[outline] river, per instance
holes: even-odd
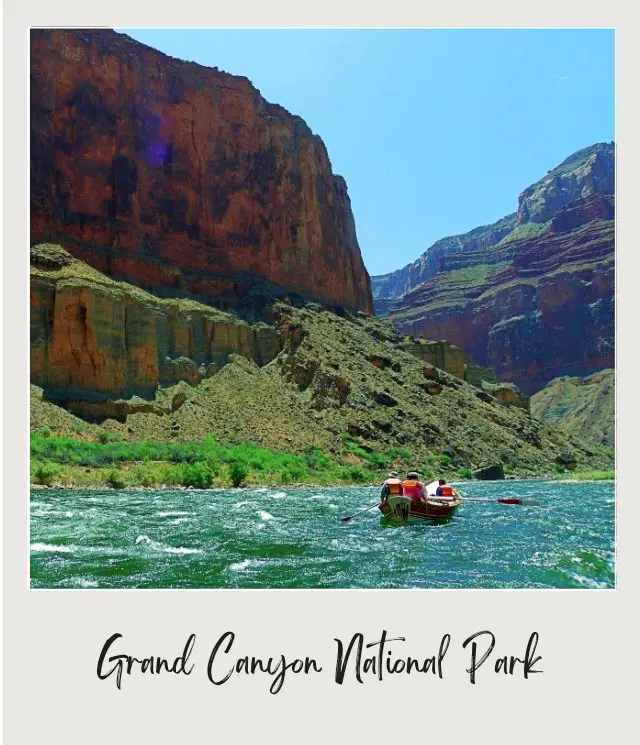
[[[540,506],[513,506],[490,502],[465,502],[447,524],[383,527],[377,508],[343,524],[339,518],[375,503],[379,489],[352,487],[307,487],[280,489],[95,491],[36,489],[31,493],[31,587],[37,588],[614,588],[615,504],[613,482],[501,481],[458,484],[464,496],[496,499],[502,497],[537,498]]]

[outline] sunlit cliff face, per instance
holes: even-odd
[[[264,100],[247,79],[170,58],[113,31],[33,31],[31,42],[31,243],[55,242],[106,274],[129,280],[157,294],[191,294],[207,302],[223,297],[237,304],[260,282],[268,283],[261,293],[277,288],[344,307],[371,312],[372,304],[369,279],[360,252],[345,181],[333,173],[325,146],[300,118]]]

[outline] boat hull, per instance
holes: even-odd
[[[382,519],[384,523],[394,525],[403,525],[431,523],[435,521],[446,521],[452,517],[461,503],[461,499],[457,497],[448,500],[435,498],[428,498],[426,503],[416,502],[404,496],[391,496],[378,507],[383,514]]]

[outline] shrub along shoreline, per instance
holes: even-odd
[[[602,481],[615,480],[615,471],[611,470],[598,470],[594,471],[588,471],[566,474],[563,476],[558,476],[554,479],[560,482],[564,481],[568,482],[577,481]]]
[[[210,436],[199,442],[126,442],[105,434],[100,443],[39,433],[31,433],[31,484],[50,486],[56,484],[68,486],[155,487],[187,487],[202,488],[309,484],[318,485],[350,484],[354,485],[379,484],[390,468],[406,469],[417,467],[410,463],[411,453],[408,449],[395,448],[384,454],[361,450],[355,443],[347,443],[344,457],[339,459],[318,448],[307,448],[303,454],[277,452],[251,444],[222,445]],[[433,463],[420,464],[426,477],[446,472],[450,475],[471,476],[469,469],[452,472],[445,456],[433,456]]]
[[[391,469],[401,472],[417,468],[426,482],[441,477],[451,480],[471,480],[471,468],[455,468],[447,454],[431,455],[416,463],[409,448],[392,448],[382,453],[363,449],[357,438],[343,437],[343,455],[328,454],[318,447],[309,447],[301,454],[274,451],[252,444],[221,444],[212,436],[193,442],[127,442],[103,431],[98,442],[52,435],[48,432],[31,432],[30,482],[35,485],[87,488],[93,487],[130,488],[169,488],[188,487],[205,489],[248,486],[343,485],[379,485]],[[514,477],[539,477],[553,475],[528,472],[518,473],[508,469]],[[608,478],[611,472],[606,475],[571,474],[571,478]]]

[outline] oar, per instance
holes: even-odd
[[[340,519],[340,522],[346,522],[359,515],[369,511],[370,510],[378,506],[380,502],[376,502],[376,503],[365,509],[353,514],[349,516],[344,517]]]
[[[462,500],[472,502],[495,502],[505,504],[513,505],[536,506],[540,506],[540,501],[533,499],[507,498],[492,499],[486,498],[467,498],[463,497]]]

